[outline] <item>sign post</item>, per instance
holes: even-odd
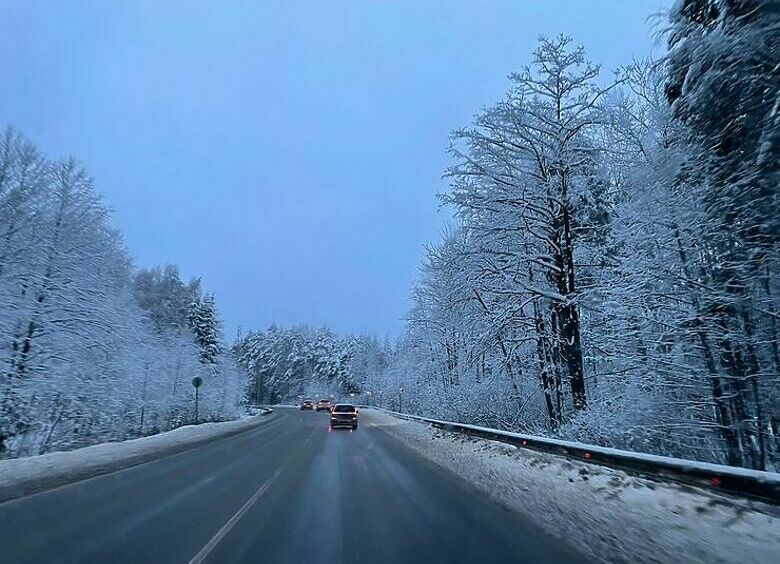
[[[404,386],[399,387],[399,396],[398,394],[399,402],[399,412],[403,414],[402,403],[402,399],[404,391]]]
[[[202,378],[196,375],[192,380],[192,384],[195,389],[195,402],[194,419],[194,423],[197,424],[198,420],[198,415],[199,393],[199,388],[202,384]]]

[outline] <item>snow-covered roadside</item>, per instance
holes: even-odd
[[[761,563],[775,562],[780,551],[780,511],[775,507],[746,500],[735,499],[683,485],[656,482],[620,471],[514,447],[509,445],[442,431],[422,423],[402,420],[368,408],[364,413],[369,423],[393,435],[432,462],[448,468],[476,486],[499,503],[538,523],[555,536],[567,540],[586,555],[603,562],[658,563],[701,562],[709,564],[718,562]]]
[[[217,438],[232,435],[251,428],[272,419],[267,410],[260,414],[232,421],[185,426],[163,433],[121,442],[107,442],[74,450],[0,461],[0,502],[125,468],[184,451]]]

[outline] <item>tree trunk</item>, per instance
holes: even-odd
[[[551,429],[556,432],[560,423],[557,412],[553,403],[553,393],[550,374],[548,373],[549,361],[545,345],[545,328],[544,323],[538,304],[534,301],[534,310],[535,326],[537,334],[537,350],[539,366],[539,372]]]

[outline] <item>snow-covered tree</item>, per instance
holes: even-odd
[[[111,227],[109,214],[86,171],[74,160],[51,161],[10,128],[0,138],[0,382],[0,456],[14,456],[40,453],[169,429],[191,421],[192,399],[191,378],[203,372],[202,353],[188,324],[189,305],[200,298],[199,281],[183,284],[174,267],[135,273],[119,234]],[[230,357],[210,355],[209,377],[202,390],[203,413],[211,420],[237,416],[245,378]],[[212,320],[219,319],[212,298],[205,298]],[[212,338],[206,350],[211,353],[222,348]]]
[[[529,68],[513,76],[509,96],[481,113],[472,125],[455,132],[452,153],[457,163],[447,171],[452,187],[442,199],[455,209],[457,226],[428,252],[416,288],[408,326],[383,377],[388,388],[406,383],[408,409],[517,429],[552,433],[597,443],[766,469],[778,467],[779,376],[777,323],[778,143],[777,9],[762,1],[693,0],[680,2],[672,12],[668,56],[662,61],[633,63],[622,69],[612,87],[596,83],[596,69],[565,38],[542,42]]]
[[[221,324],[217,314],[214,295],[209,294],[191,303],[188,319],[190,327],[194,333],[196,342],[199,348],[200,361],[205,364],[214,364],[222,351]]]
[[[201,296],[200,279],[194,279],[186,283],[181,278],[177,267],[173,265],[138,270],[134,275],[133,286],[135,298],[141,308],[145,310],[159,333],[167,330],[176,331],[184,331],[190,328],[190,318],[192,304],[198,302]]]

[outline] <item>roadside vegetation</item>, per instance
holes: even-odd
[[[52,160],[11,127],[0,135],[0,368],[0,457],[24,456],[74,448],[100,442],[131,438],[169,430],[194,421],[192,377],[203,377],[200,401],[201,421],[237,418],[244,387],[241,374],[230,355],[224,354],[219,317],[214,296],[203,291],[199,280],[182,281],[176,267],[135,268],[118,232],[110,224],[110,213],[97,193],[88,172],[74,159]]]
[[[663,33],[669,51],[656,61],[630,61],[613,76],[606,76],[569,37],[543,38],[524,66],[510,76],[506,95],[451,135],[452,166],[443,173],[449,187],[439,198],[453,214],[451,229],[427,249],[403,335],[392,348],[373,346],[367,361],[365,347],[355,349],[357,360],[340,362],[338,371],[312,372],[316,381],[349,381],[347,390],[362,392],[361,401],[427,415],[623,448],[774,471],[780,463],[780,356],[778,352],[778,260],[780,160],[780,33],[777,3],[759,1],[687,0],[677,3]],[[271,372],[272,361],[254,373],[275,390],[293,393],[283,371]]]
[[[780,7],[767,0],[680,0],[660,30],[667,49],[658,60],[633,60],[608,77],[570,37],[541,38],[535,51],[508,78],[506,94],[477,112],[473,120],[452,132],[441,203],[453,215],[449,229],[425,253],[402,335],[393,343],[367,335],[338,335],[326,328],[276,326],[238,336],[232,346],[224,343],[214,296],[203,291],[199,280],[183,281],[174,266],[139,269],[133,265],[87,172],[74,159],[51,160],[11,128],[0,141],[0,456],[27,455],[171,429],[192,420],[192,377],[202,376],[201,415],[212,420],[237,417],[242,400],[260,404],[336,395],[404,411],[639,451],[776,471],[780,464],[780,354],[778,346],[780,130]]]

